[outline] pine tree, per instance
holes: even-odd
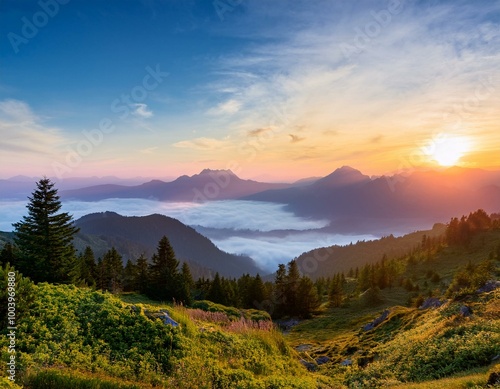
[[[343,301],[344,292],[343,291],[342,281],[340,277],[338,277],[338,275],[333,279],[329,293],[329,301],[331,306],[334,307],[340,307]]]
[[[123,266],[122,257],[113,246],[104,256],[102,260],[103,282],[103,290],[107,290],[113,293],[120,291],[122,286]]]
[[[21,252],[15,265],[24,275],[29,277],[36,282],[68,282],[70,269],[75,259],[75,252],[72,242],[74,235],[80,230],[74,226],[72,217],[67,213],[59,212],[62,206],[53,183],[48,178],[43,178],[36,184],[37,188],[28,199],[28,216],[24,216],[22,221],[13,224],[15,231],[15,242]]]
[[[285,314],[287,301],[286,300],[286,268],[284,264],[279,264],[278,267],[275,278],[275,284],[273,293],[273,297],[274,307],[272,311],[273,317],[279,318]]]
[[[180,289],[180,276],[178,272],[179,261],[176,258],[175,253],[167,237],[163,235],[158,244],[157,251],[153,256],[149,274],[150,276],[150,286],[149,295],[154,298],[164,301],[170,301],[178,298],[178,292]]]
[[[126,264],[123,270],[123,278],[122,282],[123,286],[123,290],[127,292],[133,291],[137,291],[138,287],[137,283],[138,279],[138,268],[136,264],[129,259]]]
[[[260,304],[265,300],[265,290],[264,285],[261,278],[259,274],[257,274],[255,278],[252,280],[249,291],[249,296],[250,304],[249,308],[254,308]]]
[[[141,255],[137,260],[136,267],[137,265],[137,278],[135,282],[138,292],[144,295],[147,291],[149,283],[148,266],[148,261],[145,255],[141,254]]]
[[[297,307],[296,314],[301,317],[306,318],[310,317],[313,312],[319,307],[320,303],[316,288],[314,284],[310,278],[304,276],[299,279],[297,290]]]
[[[91,248],[87,246],[83,253],[79,255],[70,273],[71,279],[74,284],[81,285],[85,285],[93,287],[96,285],[97,271],[94,254]]]
[[[223,287],[221,279],[218,272],[215,275],[214,279],[211,283],[210,288],[208,292],[207,299],[211,301],[216,303],[225,304],[226,302],[226,298]]]
[[[194,283],[190,269],[190,268],[187,262],[183,262],[181,269],[181,279],[179,295],[179,300],[182,301],[184,305],[190,305],[192,302],[192,291],[194,287]]]
[[[288,272],[286,278],[286,289],[285,293],[286,299],[287,310],[290,315],[295,315],[299,313],[298,302],[299,298],[298,294],[299,294],[298,290],[299,284],[301,278],[297,263],[294,259],[288,263]]]
[[[16,250],[14,246],[9,242],[4,245],[4,246],[0,252],[0,262],[1,266],[6,266],[9,262],[12,266],[15,263],[16,259]]]

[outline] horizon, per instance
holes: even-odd
[[[241,178],[272,182],[292,182],[306,177],[330,175],[333,166],[352,166],[373,177],[408,169],[456,166],[499,170],[500,135],[496,125],[500,120],[499,103],[500,3],[440,0],[429,5],[399,0],[372,2],[365,0],[354,3],[320,1],[316,3],[281,1],[265,5],[255,2],[240,2],[222,7],[218,3],[170,1],[112,2],[52,0],[46,3],[2,2],[0,16],[0,72],[0,177],[43,175],[60,178],[102,176],[160,178],[197,174],[205,168],[230,169]]]

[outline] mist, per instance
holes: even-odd
[[[126,216],[144,216],[157,213],[175,218],[187,225],[205,227],[219,232],[215,234],[205,234],[222,250],[236,254],[245,254],[251,256],[262,269],[267,272],[275,271],[278,263],[286,263],[306,251],[316,248],[338,244],[343,245],[360,240],[377,238],[372,235],[348,235],[330,234],[317,230],[329,225],[328,220],[317,220],[299,217],[286,210],[284,205],[264,202],[229,200],[204,203],[166,203],[142,199],[108,199],[96,202],[70,201],[63,202],[62,211],[73,215],[75,220],[90,213],[110,211]],[[12,224],[19,221],[27,214],[26,201],[1,201],[2,216],[0,222],[0,231],[13,231]],[[273,231],[283,231],[279,234],[274,234]]]

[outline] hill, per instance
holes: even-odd
[[[419,231],[399,237],[395,237],[392,235],[375,240],[369,241],[360,241],[355,244],[343,246],[334,245],[334,246],[318,248],[302,254],[296,259],[302,272],[313,279],[320,276],[324,277],[331,276],[336,273],[348,271],[381,260],[384,255],[390,258],[398,257],[406,254],[420,245],[424,236],[432,238],[439,237],[445,232],[446,228],[445,224],[435,224],[432,230]]]
[[[166,182],[159,180],[153,180],[140,185],[130,186],[108,184],[86,187],[79,189],[61,191],[61,197],[65,200],[73,200],[96,201],[109,198],[142,198],[163,201],[192,202],[201,202],[211,200],[235,199],[271,189],[278,189],[290,187],[290,184],[282,184],[264,183],[251,180],[242,180],[230,170],[214,170],[206,169],[192,176],[184,175],[171,182]]]
[[[81,250],[90,245],[98,256],[103,254],[113,245],[125,259],[137,259],[143,252],[148,258],[156,251],[157,245],[162,236],[167,235],[179,259],[197,265],[199,271],[203,273],[203,269],[209,269],[213,272],[217,271],[227,277],[236,277],[245,273],[256,274],[260,270],[250,257],[230,254],[220,250],[207,238],[175,219],[162,215],[157,214],[141,217],[125,217],[113,212],[106,212],[87,215],[75,221],[76,226],[80,228],[80,232],[75,243],[76,247]]]

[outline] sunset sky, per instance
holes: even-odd
[[[345,164],[374,176],[404,168],[454,165],[499,169],[500,126],[500,1],[344,1],[175,0],[109,1],[84,0],[2,0],[0,6],[0,179],[18,175],[63,177],[103,176],[172,178],[182,174],[194,174],[205,168],[231,169],[241,177],[272,181],[289,181],[305,177],[325,175]]]

